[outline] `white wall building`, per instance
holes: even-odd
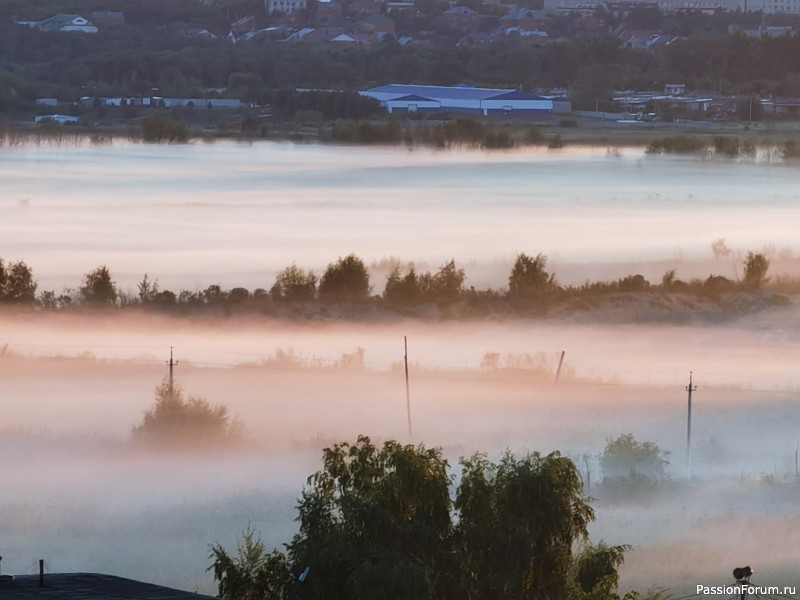
[[[486,116],[497,114],[547,114],[553,112],[553,100],[526,92],[509,89],[499,89],[479,88],[468,86],[433,86],[390,84],[360,92],[362,95],[376,99],[391,113],[395,111],[404,111],[413,112],[420,111],[477,114]]]
[[[288,14],[306,9],[307,5],[307,0],[265,0],[265,7],[270,15],[277,12]]]

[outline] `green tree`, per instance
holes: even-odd
[[[117,301],[118,293],[115,282],[112,280],[110,272],[107,267],[103,265],[85,274],[80,292],[83,301],[88,304],[97,306],[114,304]]]
[[[439,303],[451,303],[457,301],[463,293],[463,284],[466,276],[464,269],[456,267],[454,260],[451,260],[441,267],[439,271],[433,276],[430,282],[430,287],[429,294],[432,300]]]
[[[542,254],[537,254],[534,258],[524,253],[520,253],[516,259],[509,278],[509,295],[510,299],[521,302],[530,302],[555,288],[555,275],[547,273],[547,257]]]
[[[306,302],[315,300],[317,278],[312,271],[307,271],[293,264],[281,270],[277,275],[275,282],[270,292],[273,298],[291,301]]]
[[[23,261],[10,262],[5,266],[2,259],[0,260],[0,301],[11,303],[32,303],[35,301],[37,284],[33,278],[32,271]]]
[[[556,452],[545,456],[535,453],[517,459],[507,452],[498,465],[492,464],[481,454],[462,461],[463,473],[455,504],[460,513],[455,535],[461,555],[462,579],[469,598],[513,598],[528,599],[565,598],[569,587],[573,543],[587,538],[587,527],[595,515],[582,491],[583,486],[578,470],[572,461]]]
[[[624,553],[630,549],[630,545],[609,546],[602,542],[596,545],[587,544],[581,547],[574,563],[575,580],[583,592],[590,593],[601,587],[606,588],[602,591],[609,592],[617,588],[619,581],[618,569],[624,561]]]
[[[133,429],[133,435],[136,440],[153,445],[170,447],[195,446],[217,446],[227,444],[237,440],[241,434],[241,425],[236,419],[231,419],[225,406],[221,404],[212,404],[202,398],[186,397],[179,386],[164,382],[156,388],[155,401],[153,407],[145,412],[142,423]]]
[[[261,539],[256,539],[253,531],[249,529],[244,532],[243,541],[238,545],[236,555],[231,555],[218,544],[213,545],[210,558],[215,560],[209,570],[213,570],[215,580],[218,581],[219,597],[224,600],[286,600],[287,591],[291,578],[288,562],[285,554],[276,550],[268,554]]]
[[[321,278],[319,286],[320,299],[335,302],[360,302],[368,299],[370,289],[368,272],[362,260],[353,253],[343,258],[339,258],[337,262],[329,264]]]
[[[388,303],[405,306],[413,306],[425,300],[420,286],[420,278],[417,274],[414,267],[410,267],[407,273],[401,276],[399,266],[394,266],[387,277],[387,282],[384,291],[383,297]]]
[[[665,468],[668,463],[668,452],[664,451],[654,442],[638,442],[631,433],[618,436],[615,440],[609,440],[601,456],[601,469],[606,480],[633,478],[642,478],[655,482],[664,480],[666,476]]]
[[[755,289],[760,288],[768,279],[766,275],[770,266],[770,262],[763,253],[756,253],[749,251],[744,262],[744,282],[746,286]]]
[[[323,468],[309,478],[298,505],[299,532],[288,546],[285,558],[276,552],[269,554],[247,533],[236,560],[215,545],[212,565],[222,598],[270,598],[424,600],[516,598],[524,600],[543,600],[568,597],[583,600],[615,600],[617,549],[600,546],[595,555],[576,562],[572,554],[575,543],[586,539],[588,524],[594,517],[574,463],[557,453],[543,456],[536,453],[517,458],[508,453],[496,465],[480,454],[461,461],[462,477],[453,502],[451,495],[453,480],[441,450],[387,442],[380,448],[361,435],[355,444],[338,444],[324,450]],[[579,581],[591,586],[593,596],[585,595]],[[601,596],[597,581],[605,582]]]
[[[152,302],[159,293],[158,281],[150,280],[147,273],[145,273],[141,281],[137,285],[139,301],[142,303],[147,303]]]
[[[312,476],[298,506],[300,531],[288,548],[290,560],[299,570],[309,566],[308,596],[318,598],[392,598],[413,600],[436,597],[436,590],[444,591],[442,576],[447,573],[448,541],[451,528],[448,464],[439,450],[387,442],[379,449],[363,436],[354,444],[338,444],[324,451],[323,469]]]

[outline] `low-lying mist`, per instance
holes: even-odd
[[[488,322],[290,323],[243,317],[223,320],[111,314],[8,313],[0,321],[6,345],[0,357],[2,488],[0,512],[4,572],[33,572],[37,558],[46,558],[49,570],[106,572],[213,593],[208,555],[211,542],[233,548],[243,529],[251,524],[271,547],[291,540],[295,505],[306,477],[320,468],[321,449],[337,441],[353,441],[358,434],[443,447],[452,464],[477,451],[561,451],[576,460],[596,501],[597,519],[591,529],[593,540],[634,544],[622,572],[624,589],[658,586],[689,594],[697,583],[725,584],[734,565],[756,566],[759,583],[792,585],[798,559],[796,526],[800,521],[796,459],[798,418],[795,331],[800,311],[791,305],[716,324],[644,326],[522,320]],[[135,443],[132,436],[166,374],[170,345],[174,346],[176,379],[186,393],[220,404],[244,424],[245,443],[228,449],[189,448],[172,452]],[[667,483],[617,486],[603,482],[599,457],[608,441],[626,432],[669,452]],[[686,482],[686,386],[690,369],[694,371],[693,478]],[[404,335],[408,336],[413,438],[408,435],[402,359]],[[554,383],[560,350],[567,352],[559,380]]]

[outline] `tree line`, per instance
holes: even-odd
[[[93,36],[45,33],[0,20],[0,111],[32,106],[36,96],[56,96],[73,100],[85,95],[150,95],[155,87],[160,95],[202,97],[208,89],[227,89],[228,94],[262,104],[282,101],[274,96],[276,90],[292,90],[298,87],[351,90],[387,83],[452,85],[467,82],[488,87],[568,88],[578,109],[594,109],[598,104],[608,111],[612,89],[660,89],[667,82],[682,81],[689,87],[731,94],[790,96],[800,94],[800,82],[790,74],[800,72],[800,38],[791,36],[757,39],[740,34],[690,37],[657,49],[645,51],[620,47],[620,41],[612,36],[573,38],[554,45],[524,40],[510,40],[470,47],[446,47],[412,44],[402,46],[391,40],[373,46],[340,48],[331,45],[307,43],[290,44],[264,39],[233,45],[223,38],[214,40],[187,38],[179,29],[141,25],[105,30]],[[342,117],[354,109],[341,106],[322,111]]]
[[[738,282],[713,273],[706,279],[679,280],[674,269],[666,271],[660,283],[653,284],[640,274],[629,275],[616,280],[587,282],[578,286],[559,284],[554,273],[548,271],[548,259],[544,254],[518,253],[508,277],[508,287],[504,290],[466,288],[466,271],[453,260],[447,261],[435,272],[419,270],[413,263],[402,264],[398,259],[388,259],[389,271],[381,294],[375,294],[365,262],[354,254],[341,257],[327,266],[319,277],[314,271],[292,264],[279,271],[271,288],[259,288],[252,291],[238,286],[226,291],[216,283],[200,291],[183,290],[178,293],[164,289],[146,273],[138,284],[135,294],[120,290],[107,266],[103,265],[85,274],[79,288],[58,294],[50,290],[36,294],[38,286],[31,268],[23,261],[4,262],[0,257],[0,303],[39,306],[46,309],[65,309],[72,306],[109,307],[137,305],[155,309],[217,307],[233,308],[260,307],[271,304],[344,303],[348,304],[379,303],[389,308],[403,309],[428,304],[446,306],[463,301],[483,309],[493,304],[521,310],[539,310],[572,298],[630,292],[680,292],[706,295],[713,298],[723,293],[759,290],[767,281],[770,261],[764,253],[750,251],[743,262],[743,278]]]

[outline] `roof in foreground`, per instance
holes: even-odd
[[[44,575],[45,587],[39,587],[39,575],[20,575],[11,583],[0,583],[0,597],[4,600],[53,599],[88,600],[211,600],[215,597],[165,587],[115,576],[89,573],[58,573]]]

